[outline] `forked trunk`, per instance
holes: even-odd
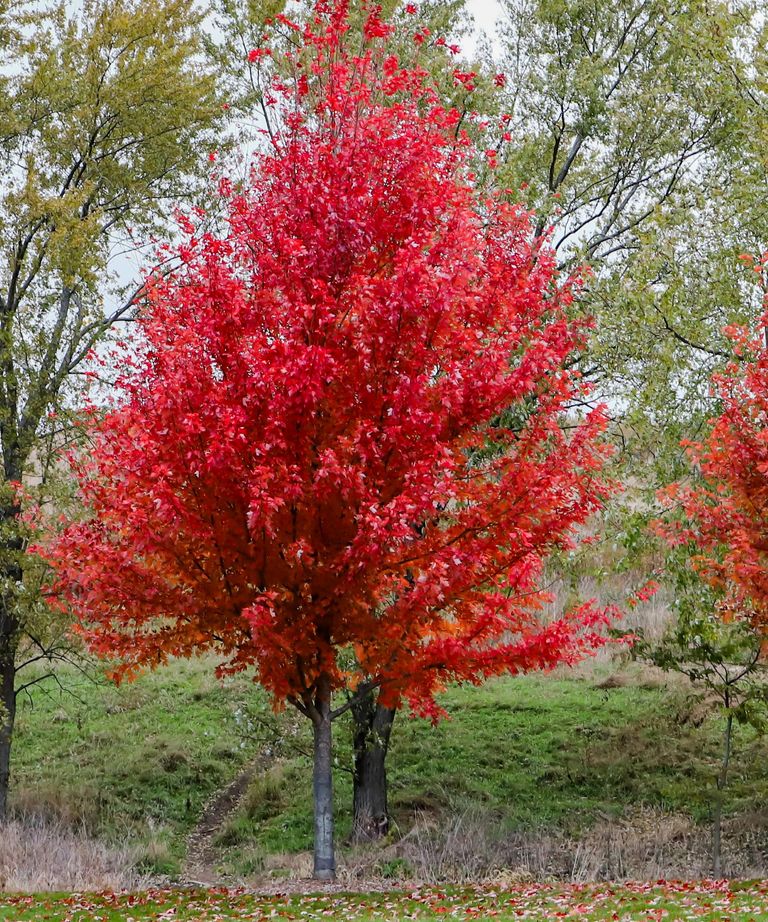
[[[314,806],[314,871],[313,875],[316,880],[329,881],[335,880],[336,873],[334,845],[333,798],[332,775],[332,734],[330,681],[327,676],[320,676],[315,701],[315,712],[313,716],[314,753],[313,782]]]
[[[353,839],[358,842],[376,840],[386,835],[390,826],[387,793],[386,759],[392,727],[397,709],[381,707],[372,688],[371,693],[362,697],[352,708],[353,718],[354,765],[353,784]]]

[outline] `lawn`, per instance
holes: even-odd
[[[695,883],[673,882],[651,884],[562,886],[532,885],[519,890],[498,891],[490,888],[426,889],[405,893],[343,894],[262,897],[239,891],[183,891],[157,890],[131,895],[110,894],[7,898],[0,905],[0,921],[9,922],[135,922],[142,920],[172,920],[176,922],[228,922],[236,920],[317,920],[338,919],[347,922],[378,920],[496,919],[511,922],[521,920],[696,920],[702,922],[768,920],[768,882],[731,884],[725,882],[708,881]]]

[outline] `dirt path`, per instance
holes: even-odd
[[[186,858],[182,872],[184,882],[207,887],[217,885],[225,882],[215,868],[217,850],[213,842],[227,820],[238,808],[253,778],[268,768],[271,760],[263,755],[249,765],[228,785],[214,794],[205,807],[195,827],[187,838]]]

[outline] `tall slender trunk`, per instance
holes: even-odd
[[[16,711],[16,658],[19,624],[16,608],[16,597],[15,586],[21,582],[22,574],[20,563],[13,556],[22,549],[21,536],[13,533],[5,541],[0,553],[9,554],[0,569],[0,580],[4,585],[0,594],[0,823],[7,818],[11,750]],[[17,518],[20,510],[16,502],[0,506],[0,520],[6,528]]]
[[[332,767],[332,741],[331,688],[329,676],[323,675],[318,681],[314,712],[312,716],[314,743],[313,789],[314,799],[314,875],[315,880],[334,881],[336,874],[334,839]]]
[[[17,606],[17,588],[23,577],[20,555],[23,548],[23,540],[18,527],[18,519],[21,509],[9,484],[22,481],[24,462],[16,432],[9,433],[7,427],[0,427],[0,441],[2,448],[4,482],[0,483],[2,498],[0,502],[0,523],[5,534],[0,551],[0,646],[0,823],[7,819],[11,751],[16,712],[16,658],[20,625]]]
[[[353,720],[354,767],[353,780],[353,839],[358,842],[378,839],[386,835],[389,829],[388,795],[386,765],[386,760],[393,723],[396,715],[396,709],[383,707],[376,698],[375,692],[372,688],[370,694],[362,696],[352,708]]]
[[[727,783],[732,744],[733,714],[729,707],[727,714],[726,723],[723,735],[723,751],[720,770],[717,777],[715,802],[713,816],[713,873],[715,878],[722,878],[722,853],[721,848],[722,810],[725,790]]]
[[[0,641],[0,823],[6,821],[10,775],[10,761],[12,740],[16,711],[15,672],[15,659],[12,648],[8,650],[3,650],[2,638]]]

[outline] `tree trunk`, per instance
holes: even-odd
[[[323,674],[318,681],[318,686],[315,698],[315,711],[312,717],[314,741],[313,792],[314,796],[314,870],[313,875],[316,880],[333,881],[336,875],[334,842],[332,767],[332,736],[330,679]]]
[[[717,786],[713,817],[713,834],[712,838],[713,846],[713,874],[716,879],[722,878],[721,836],[722,818],[722,809],[731,753],[732,741],[733,717],[732,711],[729,709],[727,714],[725,730],[723,736],[723,752],[720,771],[717,778]]]
[[[21,550],[22,543],[20,536],[11,534],[0,553],[9,557],[0,569],[0,581],[6,584],[0,596],[0,823],[7,819],[7,806],[10,776],[10,758],[16,711],[16,654],[18,639],[19,623],[15,609],[16,593],[12,587],[21,582],[22,574],[20,565],[12,556]],[[4,505],[0,511],[0,520],[7,529],[19,514],[18,504]]]
[[[18,517],[21,511],[18,502],[4,495],[0,508],[0,522],[8,533],[0,550],[3,561],[0,565],[0,582],[3,586],[0,596],[0,822],[6,821],[10,775],[10,762],[12,741],[16,712],[16,657],[20,624],[16,607],[17,597],[16,587],[21,583],[23,575],[19,556],[22,552],[23,542],[18,526]],[[5,482],[0,487],[5,495],[10,490],[10,482],[20,482],[22,478],[23,464],[18,453],[18,444],[9,447],[3,438],[2,448]]]
[[[2,638],[0,638],[0,824],[7,819],[7,808],[10,774],[10,760],[12,740],[16,709],[15,676],[15,662],[12,648],[3,652]]]
[[[386,760],[391,732],[397,709],[381,707],[372,688],[371,693],[362,697],[352,708],[353,718],[354,768],[353,779],[353,840],[358,842],[376,840],[386,835],[389,829],[389,820],[387,794]]]

